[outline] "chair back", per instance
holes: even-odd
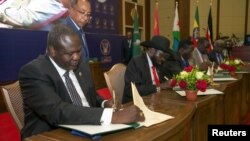
[[[126,67],[127,66],[121,63],[118,63],[113,66],[112,67],[109,71],[104,72],[104,76],[109,90],[112,95],[113,91],[115,92],[116,96],[116,100],[119,100],[117,101],[122,102],[123,93],[125,85],[124,78]]]
[[[24,116],[23,105],[23,101],[21,93],[20,84],[19,86],[19,81],[15,81],[17,82],[10,84],[1,86],[1,91],[3,95],[4,101],[8,110],[13,118],[18,128],[21,130],[24,124]]]

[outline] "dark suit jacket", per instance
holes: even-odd
[[[122,48],[123,60],[124,64],[126,64],[127,65],[132,57],[132,38],[131,40],[131,44],[129,48],[129,43],[127,38],[126,37],[123,41],[122,39]]]
[[[208,54],[208,56],[210,61],[214,62],[218,65],[220,65],[219,60],[218,60],[216,52],[213,50]],[[223,61],[224,57],[222,53],[221,55],[222,59],[221,61]]]
[[[64,83],[48,56],[39,56],[38,58],[29,63],[22,67],[19,74],[19,79],[23,97],[24,105],[25,119],[25,123],[23,128],[21,132],[23,138],[25,138],[38,133],[56,128],[58,124],[100,124],[100,119],[102,115],[103,108],[96,108],[82,107],[73,105]],[[89,65],[81,62],[77,70],[75,70],[75,74],[81,87],[88,102],[91,107],[100,107],[102,100],[97,96],[91,76],[90,72]]]
[[[82,44],[83,46],[84,44],[84,43],[82,39],[82,33],[80,32],[79,31],[75,25],[72,21],[70,17],[69,16],[65,19],[64,24],[69,26],[77,33],[81,40]],[[89,60],[89,56],[87,55],[86,54],[84,49],[84,45],[81,50],[82,54],[82,59],[86,62],[90,61]]]
[[[156,87],[157,86],[153,85],[148,62],[147,57],[145,53],[142,53],[142,54],[130,60],[129,64],[127,66],[125,73],[125,85],[123,99],[123,103],[126,103],[132,100],[132,93],[131,86],[131,82],[135,83],[136,86],[140,95],[143,96],[151,94],[156,92]]]
[[[182,71],[183,69],[182,63],[179,54],[175,53],[170,54],[166,53],[164,53],[164,55],[165,61],[160,65],[155,66],[158,68],[158,75],[161,82],[167,81],[166,80],[164,77],[166,77],[170,79],[175,75]]]

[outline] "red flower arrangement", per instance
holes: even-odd
[[[173,87],[178,86],[182,89],[187,90],[199,90],[203,92],[205,92],[210,82],[210,77],[203,72],[198,69],[197,67],[189,66],[185,68],[184,69],[184,70],[177,75],[173,77],[172,81],[171,82],[171,86]]]
[[[224,70],[228,70],[229,72],[233,72],[241,70],[241,69],[244,65],[243,61],[239,59],[233,58],[232,57],[230,58],[225,59],[221,65],[219,66]]]

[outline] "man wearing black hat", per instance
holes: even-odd
[[[170,48],[170,43],[169,39],[165,37],[160,35],[155,35],[157,36],[153,36],[151,40],[159,49],[163,51],[160,55],[162,56],[164,61],[161,63],[156,64],[157,69],[158,67],[159,72],[158,72],[160,80],[161,81],[163,82],[167,80],[172,78],[174,74],[177,74],[182,70],[181,59],[179,55],[171,49]]]
[[[167,87],[167,83],[161,83],[158,76],[155,66],[157,63],[161,63],[163,60],[162,56],[159,55],[159,52],[162,52],[163,50],[157,46],[151,41],[145,41],[140,44],[144,47],[145,52],[136,57],[131,59],[127,66],[127,68],[125,74],[125,85],[123,99],[122,103],[126,103],[133,100],[132,99],[131,82],[135,83],[136,86],[140,95],[144,96],[152,94],[158,92],[162,89],[166,88]]]

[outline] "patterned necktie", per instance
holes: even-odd
[[[82,106],[81,98],[80,97],[76,90],[76,89],[70,77],[69,76],[69,71],[66,71],[64,75],[65,78],[66,86],[70,94],[71,99],[73,103],[73,104]]]
[[[188,60],[187,62],[185,59],[182,59],[182,64],[184,68],[189,66]]]
[[[88,46],[86,41],[85,34],[82,29],[81,31],[80,29],[80,31],[82,38],[84,46],[83,47],[84,53],[84,57],[85,61],[88,61],[89,57],[89,53]]]
[[[157,76],[156,68],[154,66],[150,67],[152,68],[152,70],[154,81],[156,86],[159,86],[160,84],[159,80]]]
[[[216,53],[217,59],[219,64],[221,64],[222,58],[220,54],[218,53]]]

